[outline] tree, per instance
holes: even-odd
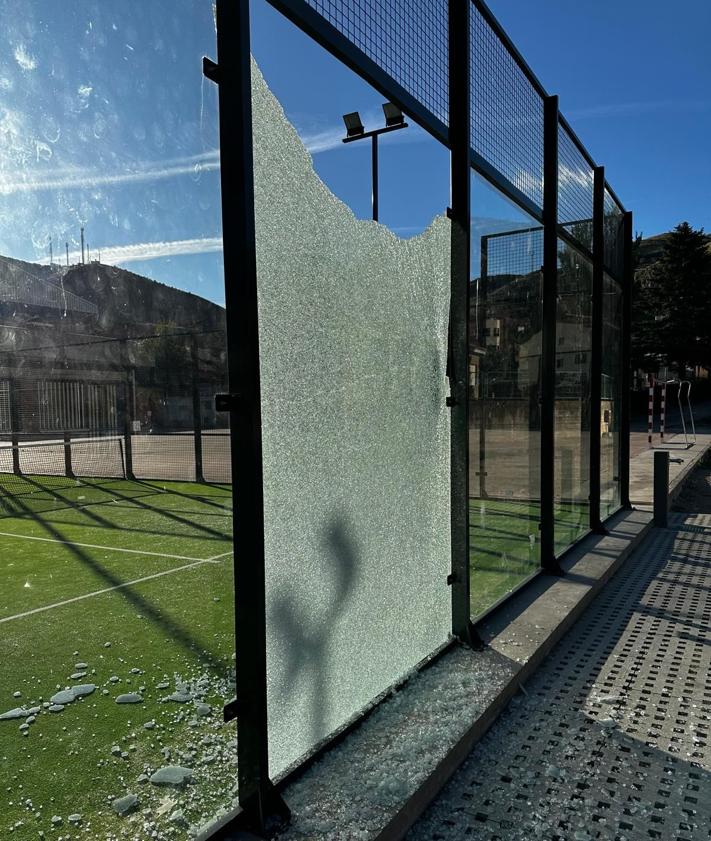
[[[673,367],[683,378],[687,367],[696,365],[711,366],[711,254],[708,237],[702,229],[696,230],[684,221],[668,235],[661,258],[651,265],[638,271],[635,281],[633,304],[633,345],[637,363],[648,370],[654,370],[660,363]]]

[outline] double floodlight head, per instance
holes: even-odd
[[[387,102],[382,105],[387,127],[395,126],[404,124],[405,120],[403,113],[398,106],[391,102]]]
[[[377,129],[366,133],[359,112],[353,112],[343,115],[343,120],[346,126],[347,134],[344,143],[363,136],[368,137],[384,133],[384,131],[402,127],[406,127],[405,118],[400,108],[392,102],[387,102],[382,105],[386,124],[384,129]]]
[[[359,114],[357,111],[343,115],[343,119],[347,130],[347,137],[355,137],[363,134],[365,130]]]

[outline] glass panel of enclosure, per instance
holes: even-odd
[[[613,513],[620,506],[619,461],[620,434],[621,382],[622,304],[622,290],[615,281],[605,274],[603,278],[603,299],[601,409],[600,425],[601,443],[601,471],[600,482],[601,504],[601,515],[603,519]]]
[[[576,250],[560,239],[558,253],[558,291],[556,325],[555,398],[555,546],[558,555],[589,530],[589,469],[592,284],[592,264]]]
[[[272,68],[272,45],[261,53],[256,42],[252,79],[259,325],[261,369],[266,570],[267,661],[270,774],[275,777],[303,758],[442,645],[451,632],[450,549],[450,440],[446,369],[450,276],[450,224],[444,213],[449,191],[445,169],[438,212],[418,235],[403,240],[385,225],[356,215],[331,189],[331,181],[353,191],[353,172],[363,172],[355,187],[370,177],[370,142],[336,147],[331,156],[309,152],[288,117],[293,101],[279,101],[264,77],[282,92],[278,67],[263,76],[257,60]],[[379,96],[314,46],[297,43],[323,71],[323,77],[353,89],[353,106]],[[415,172],[404,168],[407,152],[383,159],[382,168],[396,181],[418,184]],[[383,181],[383,219],[394,190]],[[324,101],[318,89],[307,91],[313,103]]]
[[[71,7],[36,1],[3,18],[0,250],[0,392],[4,409],[0,434],[0,565],[3,585],[0,600],[0,746],[5,784],[3,826],[23,838],[88,833],[95,838],[134,836],[188,838],[188,826],[202,827],[232,803],[235,793],[235,727],[222,724],[222,705],[233,696],[234,627],[230,455],[227,419],[214,411],[214,393],[225,388],[226,366],[216,96],[201,79],[201,56],[215,53],[212,3],[75,2]],[[190,794],[167,806],[164,784],[191,780]]]
[[[473,177],[472,204],[477,214],[472,221],[469,383],[470,412],[469,445],[471,615],[478,616],[538,569],[540,561],[539,544],[540,493],[540,395],[542,229],[479,176]]]

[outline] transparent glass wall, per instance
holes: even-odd
[[[619,463],[621,387],[622,295],[622,288],[611,278],[606,273],[603,278],[603,302],[601,408],[601,474],[600,481],[601,503],[601,515],[603,519],[613,513],[620,506]]]
[[[540,470],[540,396],[542,230],[479,176],[473,177],[472,204],[478,214],[472,221],[472,268],[471,272],[469,388],[470,410],[469,444],[471,603],[472,615],[476,617],[539,568]]]
[[[557,553],[562,552],[589,529],[589,470],[592,285],[592,264],[564,242],[559,241],[558,264],[558,292],[556,326],[555,413],[555,544]]]
[[[0,497],[0,753],[4,788],[2,832],[15,838],[186,838],[233,803],[236,774],[235,726],[222,724],[222,706],[233,697],[234,617],[232,563],[232,502],[226,420],[214,412],[214,393],[224,388],[226,347],[216,92],[201,76],[201,57],[216,51],[212,2],[77,2],[67,5],[39,1],[2,4],[0,191]]]
[[[253,105],[266,538],[267,645],[270,772],[275,777],[359,713],[448,639],[451,628],[451,594],[446,579],[451,568],[448,382],[446,378],[447,329],[450,289],[450,222],[439,214],[421,234],[404,241],[383,224],[358,219],[316,174],[312,158],[254,62],[253,67]]]

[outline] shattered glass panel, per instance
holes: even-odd
[[[446,579],[450,568],[449,433],[445,370],[450,267],[450,224],[441,216],[420,236],[404,242],[379,223],[356,220],[351,210],[331,193],[314,172],[311,158],[253,63],[253,108],[265,498],[270,774],[276,776],[351,719],[447,640],[451,625],[450,594]]]

